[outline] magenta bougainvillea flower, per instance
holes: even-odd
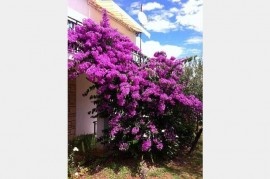
[[[153,142],[156,144],[156,148],[159,150],[162,150],[163,148],[163,143],[159,140],[155,138],[154,140],[153,138]]]
[[[143,141],[142,146],[142,151],[148,151],[151,147],[152,143],[150,139],[146,139],[148,140]]]
[[[74,55],[68,62],[68,72],[69,79],[73,79],[81,74],[85,74],[88,80],[94,84],[97,90],[98,99],[97,110],[98,114],[104,114],[109,121],[109,140],[111,144],[115,144],[119,150],[124,151],[128,150],[134,145],[140,145],[141,152],[149,152],[152,147],[162,151],[166,145],[173,144],[177,139],[174,127],[162,119],[171,113],[173,108],[177,106],[187,109],[182,115],[186,120],[193,120],[192,115],[202,113],[202,102],[192,95],[186,95],[183,90],[185,86],[180,80],[183,73],[183,62],[185,59],[168,58],[165,52],[156,52],[153,57],[148,59],[145,63],[138,65],[133,59],[132,53],[140,54],[139,48],[126,37],[118,32],[117,30],[110,27],[107,13],[104,10],[102,22],[98,24],[90,19],[84,20],[82,26],[76,26],[68,31],[68,51]],[[132,143],[135,139],[137,142]]]
[[[119,148],[120,151],[127,151],[129,147],[130,146],[126,143],[120,143]]]
[[[139,132],[139,128],[137,127],[133,127],[132,130],[132,134],[135,135]]]

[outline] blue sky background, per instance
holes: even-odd
[[[152,35],[149,39],[144,35],[142,35],[142,52],[151,57],[155,51],[160,50],[166,51],[168,56],[183,57],[194,55],[202,56],[202,33],[203,5],[202,0],[158,0],[152,1],[142,0],[138,1],[120,0],[115,0],[113,1],[123,9],[133,18],[139,23],[137,15],[140,9],[140,4],[144,5],[143,6],[143,11],[147,16],[148,20],[148,24],[145,25],[145,29]]]

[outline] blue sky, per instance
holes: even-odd
[[[144,35],[142,35],[142,51],[147,55],[152,56],[154,51],[159,50],[163,50],[167,52],[168,56],[183,57],[194,55],[202,56],[202,33],[203,5],[202,0],[155,0],[151,1],[143,0],[138,1],[124,0],[113,0],[132,17],[138,22],[137,15],[140,9],[140,4],[144,5],[143,6],[143,11],[147,16],[148,20],[148,24],[145,25],[145,29],[152,35],[149,39]]]

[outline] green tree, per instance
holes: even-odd
[[[203,101],[203,62],[202,58],[196,57],[198,56],[195,56],[188,58],[185,63],[184,72],[184,73],[181,80],[186,81],[186,86],[184,90],[185,93],[189,95],[189,94],[193,94],[196,97],[201,101]],[[201,114],[199,118],[197,118],[196,132],[195,137],[191,145],[191,147],[189,153],[191,153],[195,148],[201,136],[203,129],[203,123],[202,116]]]
[[[192,94],[196,97],[202,101],[203,99],[203,63],[202,59],[195,56],[190,58],[185,62],[184,72],[184,76],[183,74],[182,80],[187,82],[185,90],[184,90],[186,94]]]

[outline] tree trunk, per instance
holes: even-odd
[[[195,150],[193,149],[195,149],[199,139],[200,139],[201,133],[202,135],[203,128],[201,128],[198,133],[197,133],[195,138],[191,146],[191,148],[189,152],[187,153],[190,154]]]
[[[199,120],[197,120],[196,125],[196,131],[198,134],[199,128]]]

